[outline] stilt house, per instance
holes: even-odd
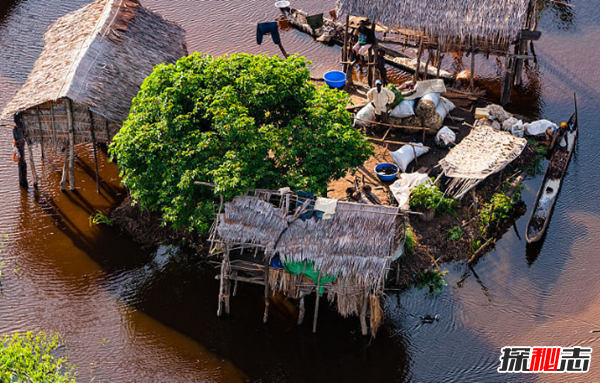
[[[24,138],[28,145],[39,143],[57,148],[69,147],[71,176],[74,147],[77,143],[98,142],[108,143],[117,132],[128,115],[132,100],[136,95],[144,79],[151,74],[154,66],[161,63],[173,63],[186,54],[184,29],[143,7],[138,0],[98,0],[60,18],[45,33],[43,50],[26,82],[2,113],[2,119],[14,116],[16,126],[14,138],[18,141]],[[71,177],[71,190],[75,180]]]

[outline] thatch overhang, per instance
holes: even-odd
[[[296,210],[287,215],[286,208],[277,207],[257,196],[240,196],[225,204],[224,211],[218,218],[215,228],[216,238],[231,248],[235,246],[257,246],[263,248],[266,255],[271,257],[278,253],[284,262],[313,262],[317,270],[324,275],[338,275],[337,284],[369,291],[381,289],[392,262],[402,251],[404,242],[405,218],[396,207],[339,202],[333,218],[328,220],[300,219]]]
[[[184,29],[143,7],[138,0],[98,0],[58,19],[44,34],[44,48],[25,84],[8,104],[2,113],[2,119],[19,114],[27,137],[38,143],[40,136],[55,142],[65,141],[67,133],[65,99],[72,99],[75,136],[75,142],[91,141],[91,117],[93,121],[98,141],[107,141],[116,133],[128,115],[132,100],[136,95],[144,79],[151,74],[154,66],[161,63],[173,63],[187,53]]]
[[[530,0],[483,0],[477,1],[463,0],[337,0],[336,6],[339,13],[368,17],[391,28],[415,31],[419,37],[425,36],[430,40],[435,40],[442,48],[451,49],[455,46],[472,45],[474,41],[484,42],[492,45],[505,46],[518,39],[521,30],[525,27]]]

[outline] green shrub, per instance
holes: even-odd
[[[408,226],[406,230],[406,235],[405,239],[404,248],[405,254],[410,255],[414,253],[416,245],[416,240],[412,227]]]
[[[216,57],[195,53],[171,65],[159,64],[145,81],[133,102],[129,116],[110,146],[111,156],[117,159],[123,182],[129,189],[133,200],[150,211],[159,211],[165,221],[173,223],[174,228],[186,227],[204,233],[209,230],[219,195],[228,200],[251,189],[263,188],[272,189],[288,186],[295,190],[308,190],[325,195],[329,181],[344,177],[347,170],[363,164],[373,151],[373,147],[362,133],[351,126],[351,114],[345,109],[350,101],[347,93],[325,87],[318,89],[311,81],[306,59],[295,55],[287,59],[242,53]],[[214,189],[196,185],[195,180],[215,185]]]
[[[64,342],[58,334],[52,334],[27,332],[4,336],[0,341],[0,382],[25,382],[48,383],[75,383],[75,376],[74,367],[67,363],[65,358],[56,358],[51,354]]]
[[[457,201],[450,198],[446,198],[437,186],[433,185],[420,184],[411,191],[409,204],[411,209],[416,210],[426,210],[433,209],[437,212],[443,214],[448,214],[453,216],[457,215],[455,209],[459,206]]]
[[[496,228],[501,221],[510,218],[510,215],[514,206],[514,202],[512,198],[503,193],[499,192],[494,194],[489,202],[484,204],[480,210],[479,223],[479,230],[481,235],[485,237],[492,229]]]
[[[457,226],[455,226],[448,230],[449,236],[448,240],[451,241],[457,241],[461,240],[463,235],[463,231],[461,227]]]
[[[427,287],[429,288],[429,294],[433,295],[437,295],[441,294],[443,287],[447,285],[444,278],[448,273],[447,269],[441,272],[436,269],[432,271],[428,271],[424,273],[420,273],[417,282],[417,288],[420,289]]]
[[[101,212],[99,211],[95,211],[89,218],[89,224],[90,226],[95,225],[104,224],[108,226],[112,226],[113,225],[113,221],[108,217]]]

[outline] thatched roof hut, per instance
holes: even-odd
[[[482,40],[499,45],[504,45],[517,39],[521,30],[525,27],[531,0],[482,0],[478,1],[464,0],[376,0],[372,1],[358,0],[337,0],[337,9],[341,13],[368,17],[389,27],[417,31],[430,39],[436,39],[441,46],[450,47],[457,44],[470,46],[470,40]]]
[[[67,144],[70,120],[74,131],[74,143],[97,141],[106,143],[117,133],[128,114],[132,100],[136,95],[143,81],[158,63],[172,63],[186,54],[184,29],[141,6],[138,0],[98,0],[82,8],[60,18],[44,34],[44,48],[25,84],[5,108],[0,119],[15,115],[18,126],[22,128],[27,139],[35,143],[43,141],[50,142],[56,146]],[[67,99],[72,101],[71,120],[69,116]]]
[[[217,243],[216,247],[225,253],[226,270],[231,270],[231,262],[236,260],[231,250],[260,249],[265,261],[270,262],[273,257],[279,256],[283,264],[308,264],[323,276],[334,276],[336,281],[324,284],[331,302],[336,300],[338,311],[344,316],[359,315],[365,304],[365,297],[371,297],[371,307],[376,304],[373,300],[382,292],[385,280],[392,263],[402,254],[405,235],[405,218],[396,207],[339,202],[331,219],[302,219],[301,215],[314,209],[295,194],[261,191],[252,196],[241,196],[224,205],[224,212],[219,215],[213,230],[213,240]],[[271,270],[270,280],[266,283],[269,288],[279,291],[292,298],[302,297],[302,290],[310,291],[315,288],[315,283],[288,274],[283,270]]]

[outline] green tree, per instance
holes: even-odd
[[[178,227],[189,227],[204,232],[208,231],[214,212],[215,196],[222,194],[226,200],[254,188],[275,188],[288,186],[296,190],[305,189],[324,195],[329,181],[342,177],[348,169],[361,165],[372,152],[372,146],[360,132],[351,127],[351,115],[344,109],[350,100],[345,93],[330,89],[317,89],[311,80],[304,57],[292,56],[286,60],[262,55],[236,54],[220,57],[212,57],[195,53],[171,65],[159,65],[145,81],[133,103],[129,116],[110,148],[111,155],[117,159],[123,182],[131,191],[132,198],[146,208],[162,212],[163,218]],[[194,180],[216,184],[215,190],[195,185]]]
[[[56,358],[51,354],[62,344],[62,340],[58,334],[52,334],[27,332],[4,336],[0,341],[0,382],[28,382],[51,383],[75,383],[75,374],[71,365],[62,358]]]

